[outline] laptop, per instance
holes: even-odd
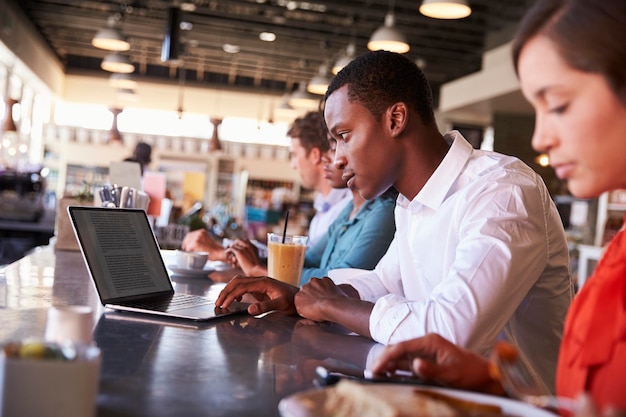
[[[211,299],[195,295],[176,294],[163,261],[158,244],[151,227],[145,211],[140,209],[106,208],[82,206],[68,206],[67,210],[84,260],[93,283],[103,306],[116,310],[195,320],[206,320],[247,311],[248,303],[234,303],[226,309],[217,307]]]

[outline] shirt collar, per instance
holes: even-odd
[[[340,201],[344,199],[347,195],[351,195],[351,191],[347,188],[337,189],[333,188],[325,198],[320,193],[316,198],[314,202],[314,207],[317,212],[326,212],[333,206]]]
[[[417,210],[423,206],[426,206],[434,210],[438,208],[443,202],[448,194],[450,189],[466,165],[473,150],[472,146],[465,139],[458,131],[451,131],[444,136],[444,140],[450,144],[450,148],[445,157],[420,191],[411,202],[404,195],[399,195],[397,204],[402,207],[413,211]]]

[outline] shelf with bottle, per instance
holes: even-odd
[[[266,209],[271,208],[275,210],[281,210],[284,205],[297,200],[298,196],[294,192],[294,183],[291,181],[258,179],[249,179],[246,188],[246,205],[253,207],[262,208]]]

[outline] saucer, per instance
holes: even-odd
[[[178,275],[188,276],[207,277],[209,273],[214,271],[216,269],[207,266],[203,269],[181,268],[175,265],[168,265],[168,269],[171,270],[173,274]]]

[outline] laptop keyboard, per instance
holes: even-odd
[[[183,294],[175,294],[172,298],[168,299],[158,300],[146,302],[133,302],[131,306],[138,308],[157,311],[162,311],[164,312],[205,305],[213,303],[205,298],[193,295]]]

